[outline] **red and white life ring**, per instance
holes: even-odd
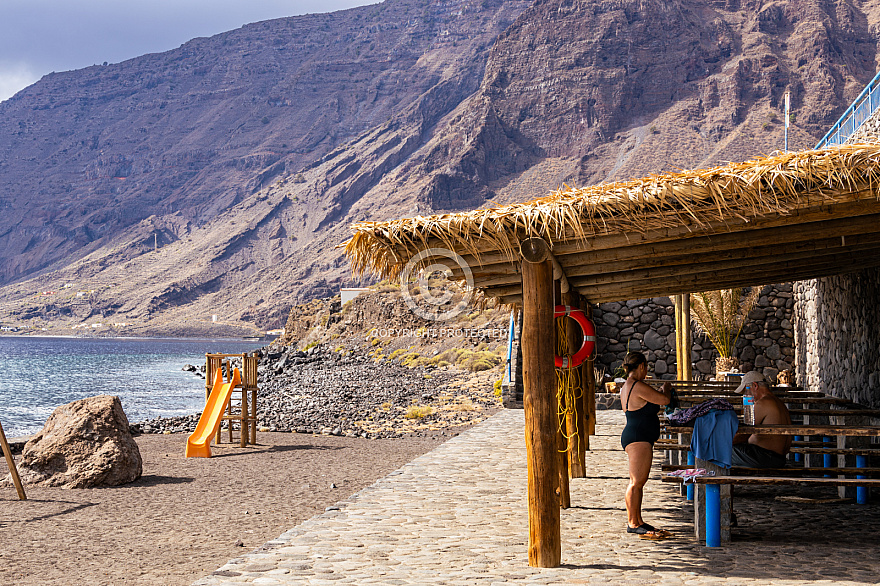
[[[581,309],[571,306],[557,305],[554,310],[554,318],[565,316],[570,317],[576,321],[580,327],[583,333],[583,343],[579,350],[572,356],[562,356],[554,355],[554,363],[556,368],[573,368],[581,365],[592,354],[595,347],[596,338],[594,326]]]

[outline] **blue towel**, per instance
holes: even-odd
[[[712,410],[694,420],[694,426],[691,441],[691,450],[697,458],[711,462],[725,468],[731,467],[733,439],[738,429],[738,420],[733,410]]]

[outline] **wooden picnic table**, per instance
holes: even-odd
[[[740,425],[737,433],[780,435],[790,435],[805,436],[812,435],[835,436],[880,436],[880,426],[812,425]],[[684,426],[678,427],[668,426],[667,433],[680,433],[689,434],[693,432],[693,427]]]

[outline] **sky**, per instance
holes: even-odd
[[[301,14],[329,12],[379,2],[379,0],[0,0],[0,102],[49,73],[77,69],[106,62],[115,63],[148,53],[163,52],[177,47],[194,37],[206,37],[258,21]]]

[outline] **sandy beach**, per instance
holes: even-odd
[[[378,440],[290,433],[259,433],[259,446],[243,448],[226,444],[214,449],[215,457],[204,459],[183,457],[186,434],[136,436],[144,462],[143,478],[133,484],[113,488],[79,490],[27,487],[28,501],[18,501],[14,487],[0,489],[0,540],[0,584],[32,585],[61,584],[106,585],[186,585],[220,567],[229,560],[250,551],[440,444],[455,433],[447,431],[446,435]],[[5,460],[0,466],[0,473],[6,474]]]

